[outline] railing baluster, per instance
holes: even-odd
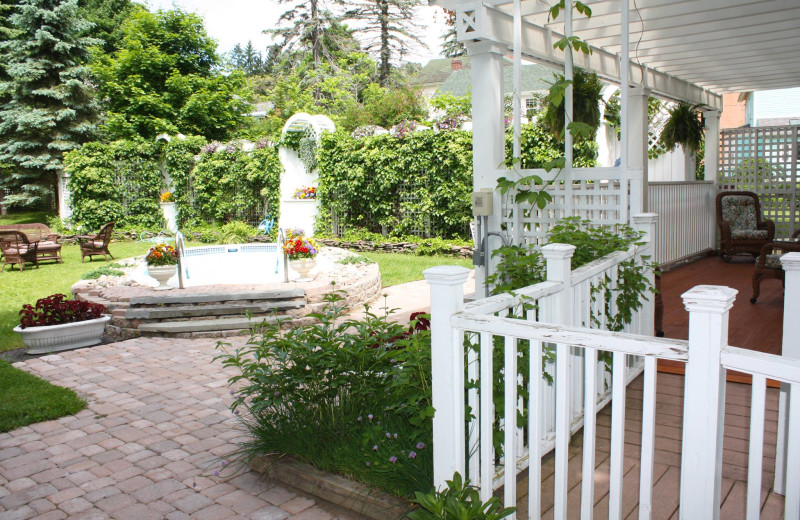
[[[504,457],[505,461],[504,474],[504,507],[516,507],[516,469],[517,453],[516,449],[517,401],[517,342],[515,338],[506,335],[505,340],[505,361],[504,365],[505,385],[504,417],[505,421],[504,436]],[[516,515],[512,514],[508,518],[512,520],[516,520]]]
[[[644,360],[644,371],[642,417],[641,458],[641,466],[639,496],[639,520],[650,520],[652,513],[652,496],[654,461],[655,429],[655,417],[657,389],[657,358],[647,356]]]
[[[625,401],[626,397],[625,370],[626,354],[614,351],[612,369],[612,407],[611,430],[610,470],[609,483],[609,520],[620,520],[622,513],[621,508],[623,485],[624,444],[625,428]]]
[[[787,439],[786,454],[786,490],[784,519],[791,519],[800,518],[800,464],[796,461],[800,461],[800,439],[791,433],[800,432],[800,387],[800,383],[792,383],[790,387],[787,423],[789,435]]]
[[[493,488],[493,480],[495,469],[494,461],[495,457],[493,445],[493,430],[495,417],[493,399],[493,348],[492,335],[485,332],[480,334],[480,447],[480,492],[481,500],[486,501],[492,496]]]
[[[748,462],[747,495],[746,516],[747,520],[760,520],[761,498],[762,466],[764,435],[766,384],[765,376],[755,374],[752,379],[751,390],[749,457]]]
[[[528,499],[529,518],[539,518],[541,510],[541,442],[542,432],[540,411],[542,407],[542,398],[541,387],[543,378],[542,373],[542,343],[538,341],[531,341],[529,376],[528,429],[529,461],[528,478],[529,482]]]
[[[567,520],[568,469],[570,430],[570,418],[569,414],[570,392],[569,370],[570,348],[564,344],[556,344],[556,375],[555,379],[556,395],[555,448],[554,507],[554,520]]]
[[[469,477],[471,482],[480,482],[480,462],[481,458],[480,447],[480,413],[481,409],[479,397],[479,392],[477,387],[473,387],[468,390],[467,395],[467,400],[473,416],[469,423],[467,444],[469,457],[468,464]],[[470,381],[479,383],[480,379],[479,354],[479,345],[475,348],[469,348],[467,351],[467,361],[468,365],[467,374]],[[473,335],[470,339],[478,339],[477,335]]]
[[[596,429],[596,415],[595,411],[596,399],[597,350],[592,348],[586,348],[584,354],[585,358],[584,413],[583,448],[582,482],[581,497],[581,520],[592,520],[594,505],[594,481],[595,459]]]

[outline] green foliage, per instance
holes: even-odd
[[[188,136],[184,139],[173,138],[167,143],[163,144],[162,157],[165,174],[171,181],[171,186],[176,205],[180,226],[199,222],[200,215],[194,203],[194,182],[193,171],[196,162],[195,158],[207,143],[205,138],[198,136]]]
[[[165,188],[163,177],[159,169],[157,145],[142,141],[116,141],[108,144],[96,142],[90,143],[65,155],[65,171],[70,175],[69,186],[73,211],[72,219],[74,223],[88,229],[96,229],[106,222],[114,221],[122,227],[131,226],[154,228],[164,226],[159,204],[160,193]]]
[[[268,212],[274,219],[279,217],[280,175],[282,168],[275,148],[264,143],[261,147],[258,143],[253,151],[245,152],[232,143],[220,150],[214,151],[205,151],[201,154],[193,172],[194,177],[193,184],[195,192],[195,210],[200,220],[225,222],[243,215],[254,214],[262,216]]]
[[[573,118],[568,129],[576,141],[593,141],[600,123],[600,107],[602,83],[595,73],[589,73],[579,69],[575,73],[571,83],[561,75],[556,75],[556,81],[549,91],[547,108],[544,115],[543,122],[545,126],[559,141],[563,141],[565,121],[564,116],[564,96],[566,92],[566,88],[570,83],[573,88]]]
[[[559,158],[563,159],[564,149],[563,141],[555,137],[540,119],[535,119],[529,123],[521,126],[520,141],[521,149],[520,168],[527,169],[561,167],[551,163]],[[597,143],[592,140],[580,140],[574,143],[573,154],[573,167],[595,167],[598,150]],[[512,155],[512,132],[506,132],[506,167],[513,168]]]
[[[98,41],[83,35],[90,25],[78,15],[77,0],[25,0],[9,18],[16,38],[0,41],[0,62],[3,70],[0,78],[0,101],[6,101],[0,108],[0,163],[8,163],[0,172],[0,188],[11,191],[4,199],[4,205],[28,207],[49,205],[53,202],[57,171],[61,170],[63,153],[74,149],[91,138],[97,117],[97,110],[87,68],[83,65],[88,57],[88,48]]]
[[[24,371],[11,366],[8,362],[0,360],[0,434],[31,424],[75,414],[86,407],[86,402],[78,397],[73,390],[53,385]]]
[[[364,321],[342,320],[342,296],[335,292],[325,296],[326,307],[320,314],[311,314],[319,323],[281,330],[280,324],[253,324],[251,339],[243,348],[225,352],[216,358],[236,373],[229,381],[236,390],[232,407],[253,437],[243,444],[240,454],[245,459],[256,454],[289,454],[325,470],[332,470],[380,487],[389,492],[407,496],[430,487],[432,479],[431,439],[432,435],[432,414],[430,378],[430,332],[424,330],[409,335],[404,327],[368,311]]]
[[[337,263],[345,265],[353,265],[370,264],[375,263],[367,258],[363,256],[359,255],[352,255],[343,258],[337,261]]]
[[[694,153],[697,151],[703,138],[705,126],[702,117],[698,113],[702,106],[698,104],[692,104],[681,101],[669,110],[669,118],[662,129],[658,142],[668,150],[673,151],[677,145],[681,145],[687,152]]]
[[[371,82],[361,93],[362,102],[356,102],[349,107],[338,121],[338,127],[345,131],[351,132],[357,128],[369,125],[376,125],[387,129],[405,120],[411,120],[420,121],[425,119],[427,115],[424,101],[417,88],[409,86],[383,87]]]
[[[499,257],[499,262],[496,271],[491,273],[487,278],[487,282],[492,288],[492,294],[509,293],[545,280],[545,265],[542,255],[530,246],[504,246],[493,251],[493,256]]]
[[[336,216],[339,228],[363,227],[372,232],[381,232],[384,225],[391,235],[409,234],[415,229],[442,237],[463,236],[471,219],[472,164],[471,133],[459,131],[437,133],[430,131],[418,131],[399,139],[387,134],[356,139],[343,132],[324,133],[318,151],[319,187],[317,196],[320,202],[322,215],[318,221],[318,228],[330,230],[330,216]]]
[[[129,0],[78,0],[79,12],[86,20],[94,25],[90,30],[89,34],[100,41],[103,52],[108,54],[120,49],[124,36],[124,25],[130,15],[139,10],[144,10],[144,7]]]
[[[106,117],[104,129],[110,139],[141,137],[149,140],[164,132],[202,135],[212,139],[224,139],[241,124],[243,115],[248,108],[246,87],[243,75],[237,71],[225,76],[217,69],[216,42],[207,35],[200,16],[177,9],[152,13],[140,9],[133,13],[124,26],[124,38],[121,49],[108,55],[99,52],[94,55],[93,70],[99,81],[99,90],[106,102]]]
[[[231,221],[224,225],[221,229],[222,242],[228,244],[247,243],[251,237],[257,236],[258,232],[254,227],[240,221]]]
[[[441,491],[434,490],[428,493],[416,492],[414,502],[422,507],[408,514],[408,518],[412,520],[500,520],[513,514],[517,508],[503,508],[499,498],[493,495],[486,503],[481,501],[478,490],[470,486],[469,480],[463,481],[461,476],[457,471],[451,480],[446,481],[447,488]]]
[[[92,280],[97,279],[101,276],[122,276],[126,273],[119,269],[123,266],[116,263],[106,264],[85,273],[81,277],[82,280]]]

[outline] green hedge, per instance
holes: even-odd
[[[73,212],[73,223],[89,230],[97,230],[104,222],[115,221],[119,227],[135,226],[155,228],[164,226],[159,204],[160,193],[164,187],[163,177],[158,164],[158,145],[142,141],[116,141],[108,144],[94,142],[65,154],[64,169],[69,176],[69,187]]]
[[[393,235],[412,234],[426,236],[452,237],[466,235],[471,218],[470,195],[472,188],[472,137],[470,132],[458,131],[436,133],[428,130],[410,133],[401,139],[388,134],[356,139],[344,132],[324,133],[317,151],[319,174],[318,194],[321,213],[318,223],[319,230],[330,232],[359,227],[378,233],[386,231]]]
[[[69,186],[73,211],[73,224],[94,230],[107,221],[115,221],[119,227],[158,229],[164,225],[159,203],[161,191],[172,189],[182,226],[193,226],[206,222],[224,223],[233,220],[260,221],[266,212],[277,218],[279,209],[279,187],[281,167],[276,148],[265,141],[256,142],[254,151],[242,152],[241,143],[208,143],[203,137],[192,136],[182,140],[173,138],[171,142],[118,141],[106,144],[91,142],[65,156],[65,170],[70,175]],[[164,173],[171,179],[171,189],[165,182]]]

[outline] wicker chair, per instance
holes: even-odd
[[[115,222],[109,222],[102,226],[96,235],[86,235],[78,237],[81,242],[80,246],[81,252],[82,262],[84,262],[85,257],[88,256],[91,263],[93,255],[103,255],[106,260],[115,258],[111,254],[108,248],[111,238]]]
[[[4,271],[5,266],[9,264],[18,264],[21,273],[24,269],[26,262],[32,262],[38,269],[37,250],[37,243],[29,241],[25,233],[18,231],[2,230],[0,233],[0,251],[2,251],[4,262],[0,272]]]
[[[782,268],[780,261],[780,257],[784,254],[791,252],[800,252],[800,230],[796,230],[792,236],[792,241],[783,241],[771,242],[763,246],[761,251],[756,261],[752,279],[753,294],[750,300],[751,303],[755,304],[760,293],[760,282],[766,279],[777,279],[785,284],[785,272]]]
[[[717,221],[720,229],[721,241],[721,255],[723,260],[728,261],[733,255],[744,253],[758,256],[763,246],[773,240],[775,235],[775,226],[772,220],[762,220],[760,204],[758,197],[755,193],[743,191],[725,191],[718,194],[716,198],[716,205]]]

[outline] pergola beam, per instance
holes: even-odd
[[[480,2],[463,3],[456,6],[456,24],[459,41],[488,41],[495,42],[512,49],[513,19],[508,13]],[[682,100],[722,110],[722,97],[716,94],[678,78],[638,64],[631,63],[629,67],[630,86],[643,85],[663,97],[678,100]],[[564,67],[564,52],[553,48],[553,44],[564,36],[554,31],[523,21],[522,34],[522,54],[535,61],[543,62],[560,68]],[[593,52],[589,56],[576,52],[574,59],[575,65],[584,69],[594,71],[605,80],[619,84],[621,80],[619,56],[598,47],[593,47]]]

